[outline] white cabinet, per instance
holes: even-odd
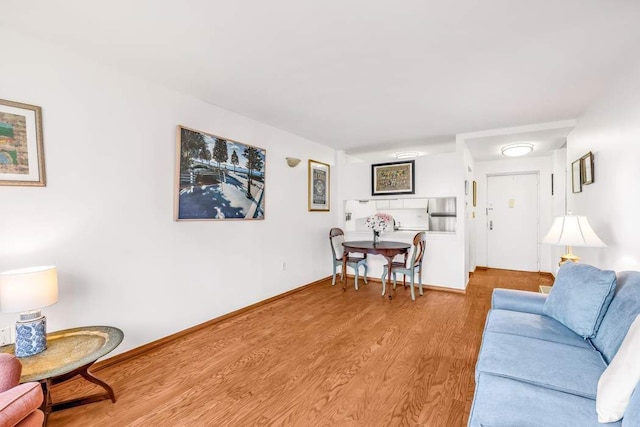
[[[403,199],[403,208],[408,209],[422,209],[422,208],[426,209],[428,205],[428,200],[430,199],[424,198],[416,198],[414,199]]]
[[[403,199],[392,199],[390,200],[389,201],[389,208],[392,209],[400,209],[405,208]]]
[[[375,202],[377,210],[378,209],[389,209],[390,205],[390,200],[376,200]]]

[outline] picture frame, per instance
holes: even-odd
[[[261,148],[223,137],[178,125],[176,139],[177,143],[176,152],[174,201],[174,221],[192,220],[263,220],[265,216],[266,162],[266,150]]]
[[[581,173],[582,185],[591,185],[594,181],[594,165],[593,156],[592,152],[589,152],[582,157],[581,158]]]
[[[43,142],[42,119],[42,112],[41,107],[23,103],[0,99],[0,185],[11,186],[46,186],[45,166]]]
[[[371,190],[373,196],[388,195],[415,194],[415,160],[408,161],[372,164],[371,169]]]
[[[472,183],[472,201],[473,207],[476,207],[477,205],[477,184],[475,180]]]
[[[572,193],[578,193],[582,192],[582,175],[581,168],[582,162],[580,158],[572,163]]]
[[[326,212],[330,212],[330,165],[325,163],[310,159],[308,161],[308,210],[316,212],[319,211]]]

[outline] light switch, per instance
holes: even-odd
[[[509,199],[508,205],[509,203],[509,208],[514,208],[515,202],[515,200],[513,199]]]

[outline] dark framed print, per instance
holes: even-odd
[[[572,193],[578,193],[582,192],[582,181],[581,166],[582,162],[580,158],[572,163]]]
[[[582,185],[588,185],[594,183],[594,175],[593,154],[590,152],[581,157],[581,169]]]
[[[174,220],[236,220],[247,219],[260,220],[265,218],[265,177],[266,151],[260,148],[211,134],[181,126],[177,126],[177,139],[176,179],[174,199]]]
[[[383,195],[415,194],[415,160],[408,161],[376,164],[372,164],[371,176],[372,196]]]
[[[0,185],[23,186],[46,186],[42,128],[41,107],[27,104],[0,99]]]
[[[308,211],[330,211],[330,165],[310,159],[308,163]]]

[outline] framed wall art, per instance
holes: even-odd
[[[477,184],[475,180],[472,183],[472,201],[473,207],[476,207],[477,205]]]
[[[308,162],[308,207],[309,211],[330,211],[330,165],[310,159]]]
[[[42,128],[41,107],[0,99],[0,185],[29,186],[46,186]]]
[[[582,185],[581,164],[582,162],[580,158],[572,163],[572,193],[578,193],[582,192]]]
[[[581,170],[582,184],[585,185],[593,184],[594,180],[593,154],[590,152],[581,157]]]
[[[410,161],[376,164],[372,164],[371,176],[372,196],[383,195],[415,194],[415,160]]]
[[[174,201],[174,220],[217,220],[264,219],[265,211],[265,177],[266,151],[260,148],[182,126],[177,126],[177,142],[176,177]]]

